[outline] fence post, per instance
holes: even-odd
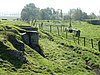
[[[59,27],[57,26],[58,36],[59,34]]]
[[[73,40],[75,44],[75,37],[74,36],[76,35],[73,35]]]
[[[98,46],[99,52],[100,50],[100,41],[99,39]]]
[[[50,24],[50,32],[52,32],[52,28]]]
[[[85,37],[83,37],[84,39],[84,47],[86,43],[85,42]]]
[[[81,37],[78,37],[78,44],[80,44],[80,43],[79,40],[80,42],[79,38]]]
[[[41,24],[41,28],[43,31],[43,21]]]
[[[62,31],[62,24],[61,26],[61,33]]]
[[[63,27],[63,31],[66,31],[64,29],[64,25]]]
[[[41,24],[39,24],[39,29],[41,29]]]
[[[68,38],[68,34],[66,30],[66,40]]]
[[[67,29],[65,27],[66,37],[67,40],[68,36]]]
[[[93,39],[91,39],[92,48],[94,48],[93,43]]]
[[[37,27],[37,22],[36,24],[36,29]]]

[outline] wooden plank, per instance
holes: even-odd
[[[86,39],[84,36],[84,47],[86,45],[85,41]]]
[[[94,48],[93,39],[91,39],[91,43],[93,49]]]
[[[100,39],[98,42],[98,49],[100,52]]]

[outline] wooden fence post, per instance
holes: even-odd
[[[80,44],[80,39],[79,38],[81,37],[78,37],[78,44]]]
[[[41,24],[41,28],[43,31],[43,24]]]
[[[73,40],[75,44],[75,35],[73,35]]]
[[[63,27],[63,31],[65,31],[64,26]]]
[[[98,45],[98,49],[100,52],[100,41],[99,39]]]
[[[41,24],[39,24],[39,29],[41,29]]]
[[[94,48],[93,41],[93,39],[91,39],[92,48]]]
[[[50,32],[52,32],[52,26],[50,24]]]
[[[66,40],[68,37],[68,33],[66,28],[65,27],[66,36]]]
[[[37,22],[36,24],[36,29],[37,27]]]
[[[58,36],[59,34],[59,27],[57,26]]]
[[[84,47],[86,43],[85,42],[85,37],[83,37],[84,39]]]
[[[61,33],[62,31],[62,24],[61,26]]]
[[[66,40],[68,38],[68,34],[66,30]]]

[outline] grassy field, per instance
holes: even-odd
[[[97,51],[98,47],[98,42],[100,38],[100,25],[95,25],[89,24],[85,22],[80,22],[76,21],[75,23],[73,20],[72,24],[72,28],[75,30],[80,30],[81,31],[80,35],[80,39],[79,43],[80,41],[80,46],[84,46],[84,38],[82,37],[85,37],[85,43],[86,45],[85,46],[89,48],[92,48],[91,39],[93,39],[93,43],[94,49],[96,49]],[[67,21],[57,21],[59,22],[55,21],[53,21],[45,22],[44,20],[43,24],[44,24],[41,28],[42,30],[53,33],[54,35],[58,35],[64,38],[66,38],[66,34],[65,29],[66,28],[69,26],[69,22]],[[78,45],[78,38],[76,37],[73,38],[73,36],[76,34],[72,33],[67,33],[67,39],[66,40],[70,42],[70,44],[74,45]],[[50,30],[50,26],[51,24],[51,28]],[[39,22],[38,26],[40,24]],[[58,30],[57,28],[58,26]]]
[[[68,33],[68,37],[66,40],[66,34],[64,31],[64,30],[68,25],[69,23],[66,21],[48,21],[50,22],[45,21],[37,21],[36,24],[32,25],[32,23],[31,26],[39,28],[38,32],[39,32],[39,45],[45,56],[46,57],[42,57],[38,52],[27,45],[23,42],[21,37],[21,33],[19,31],[17,34],[12,32],[8,32],[5,30],[10,29],[12,29],[17,31],[21,30],[23,30],[14,25],[29,25],[31,24],[23,23],[25,22],[11,21],[0,21],[0,30],[4,30],[4,32],[1,31],[0,34],[0,75],[99,75],[100,73],[100,52],[99,52],[97,47],[93,48],[87,44],[85,44],[89,46],[84,47],[83,45],[79,45],[73,41],[73,33]],[[100,38],[100,26],[98,25],[95,26],[84,22],[72,22],[73,28],[81,30],[81,37],[85,36],[88,39]],[[16,38],[20,43],[24,44],[24,54],[23,56],[27,61],[28,62],[19,60],[16,56],[15,58],[14,55],[9,55],[9,51],[16,50],[17,50],[13,43],[12,44],[12,40],[9,40],[10,36]],[[43,29],[40,28],[39,27],[39,25],[43,22]],[[52,25],[52,32],[50,32],[49,28],[50,26],[48,25]],[[58,33],[56,25],[58,26],[59,24],[59,34],[61,35],[58,35]],[[62,24],[64,27],[65,28],[61,29],[60,28]],[[95,44],[98,40],[94,40]],[[88,42],[87,39],[86,42]],[[82,41],[81,42],[82,44]]]

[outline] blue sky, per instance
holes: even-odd
[[[42,9],[42,8],[51,7],[57,9],[62,9],[63,11],[64,12],[68,12],[68,10],[74,8],[78,8],[83,9],[81,10],[89,14],[92,12],[93,12],[98,15],[100,14],[99,12],[100,10],[100,0],[3,0],[1,1],[0,2],[0,12],[21,12],[22,9],[26,4],[33,3],[37,6],[35,7],[38,7]]]

